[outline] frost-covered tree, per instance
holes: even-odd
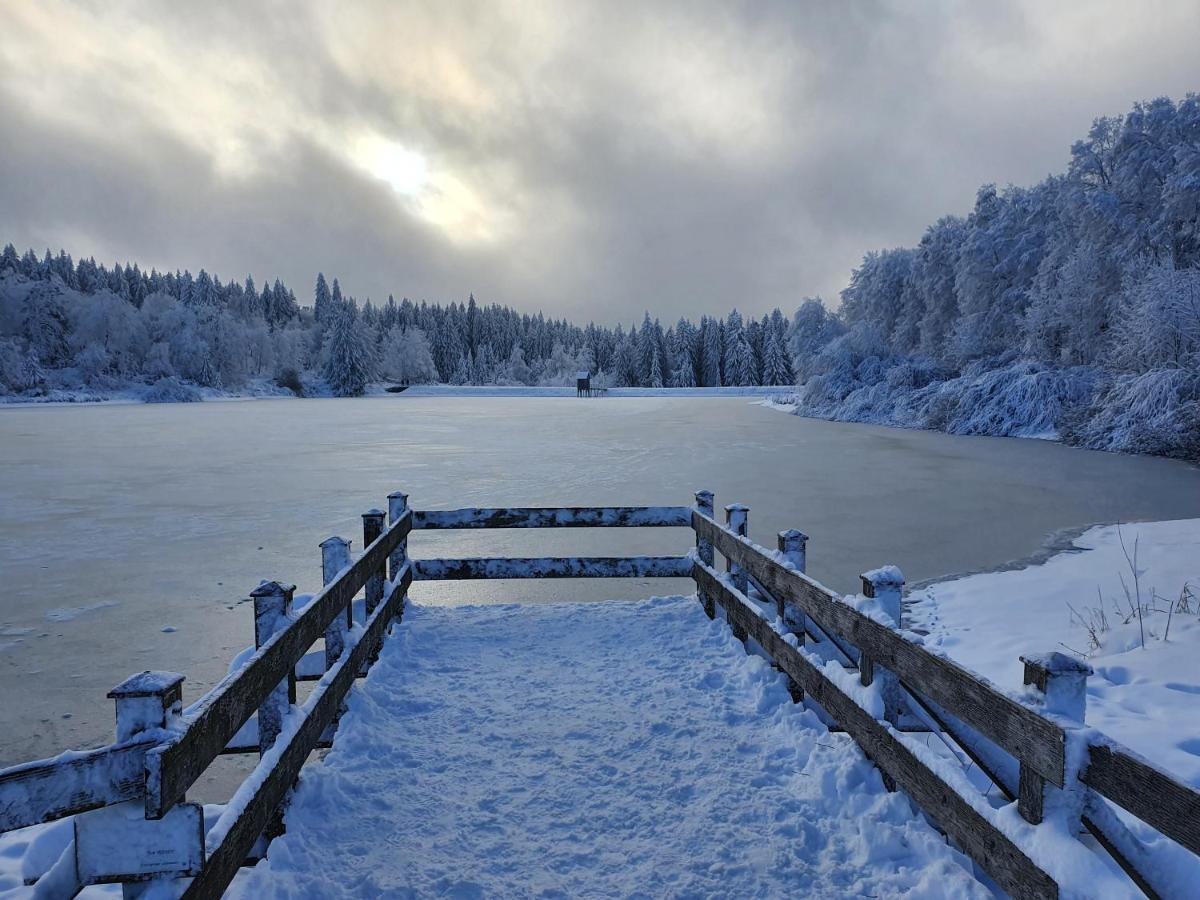
[[[720,329],[714,320],[706,317],[703,321],[701,328],[702,335],[701,346],[701,370],[702,374],[701,387],[721,386],[721,363],[723,351]]]
[[[385,336],[380,367],[382,374],[394,380],[408,384],[418,384],[434,382],[439,378],[426,335],[418,328],[401,329],[398,325],[388,330]]]
[[[775,333],[771,333],[766,340],[764,352],[762,381],[763,385],[785,385],[791,383],[793,377],[790,367],[786,362],[786,358],[778,337]]]
[[[333,321],[329,338],[329,354],[324,374],[335,396],[361,396],[374,374],[373,345],[353,306],[343,302]]]
[[[735,342],[727,355],[726,364],[726,378],[728,385],[745,386],[755,385],[757,381],[752,350],[744,333],[739,333]]]

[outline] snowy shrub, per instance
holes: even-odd
[[[15,339],[0,339],[0,385],[8,391],[19,393],[36,390],[42,387],[45,381],[45,377],[35,351],[23,346]]]
[[[1117,376],[1104,384],[1084,413],[1073,421],[1063,436],[1071,442],[1095,449],[1156,454],[1200,460],[1200,373],[1181,369],[1162,369],[1139,375]]]
[[[1005,436],[1038,436],[1055,435],[1066,410],[1081,406],[1089,400],[1096,380],[1096,372],[1088,368],[1053,369],[1031,361],[1024,361],[968,379],[964,378],[955,408],[945,429],[956,434],[985,434]]]
[[[111,363],[110,355],[100,343],[92,343],[85,348],[77,355],[76,362],[78,368],[86,383],[96,385],[107,372]]]
[[[202,400],[200,392],[194,387],[184,382],[175,376],[169,376],[158,380],[143,396],[143,401],[147,403],[177,403],[198,402]]]

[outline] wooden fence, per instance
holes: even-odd
[[[1107,802],[1112,802],[1195,854],[1200,854],[1200,793],[1083,724],[1087,665],[1057,653],[1025,657],[1025,690],[1019,697],[1002,692],[957,663],[931,652],[901,628],[902,575],[892,566],[864,574],[860,598],[844,598],[805,575],[806,536],[795,530],[779,533],[775,552],[749,541],[747,507],[728,505],[724,525],[715,520],[712,493],[700,491],[694,507],[541,508],[410,511],[405,493],[390,494],[388,513],[374,509],[363,515],[365,550],[353,560],[349,541],[336,536],[321,543],[324,588],[295,610],[293,585],[267,582],[253,590],[256,650],[245,662],[186,711],[182,703],[182,674],[142,672],[113,689],[118,727],[113,745],[0,770],[0,832],[74,815],[74,840],[54,866],[35,880],[47,896],[69,896],[88,883],[123,882],[129,895],[150,879],[171,879],[179,897],[219,897],[243,864],[261,856],[268,841],[282,830],[282,808],[310,753],[333,742],[340,712],[353,681],[367,674],[391,623],[402,616],[407,590],[415,581],[517,578],[691,578],[709,616],[723,615],[736,635],[787,675],[795,700],[813,705],[834,729],[848,733],[880,770],[887,785],[904,791],[954,843],[1013,897],[1057,897],[1059,884],[1029,852],[1049,799],[1095,838],[1148,897],[1168,894],[1146,848]],[[409,560],[407,538],[412,530],[564,527],[673,527],[693,530],[695,548],[680,556],[429,559]],[[261,760],[216,821],[205,827],[199,806],[186,801],[186,793],[219,755],[258,751]],[[986,797],[945,765],[957,755],[934,760],[912,731],[933,731],[973,762],[1017,807],[1028,828],[1002,828]],[[316,682],[303,703],[297,702],[297,681]],[[113,853],[114,834],[127,835],[125,853]],[[715,567],[716,552],[726,558],[724,573]],[[364,596],[357,624],[355,597]]]

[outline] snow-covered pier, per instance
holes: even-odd
[[[902,623],[903,575],[892,565],[864,573],[862,595],[841,597],[806,575],[806,535],[781,531],[772,551],[749,540],[749,509],[733,503],[717,521],[711,492],[700,491],[693,507],[543,508],[411,510],[404,492],[363,516],[365,549],[356,559],[342,536],[321,543],[324,588],[303,600],[286,581],[265,582],[253,591],[255,645],[216,687],[185,708],[182,674],[142,672],[113,689],[118,725],[114,744],[0,771],[0,832],[29,829],[24,875],[33,896],[72,896],[89,885],[120,883],[126,896],[631,895],[986,895],[990,886],[1014,896],[1183,896],[1198,883],[1200,794],[1085,724],[1087,665],[1055,652],[1026,654],[1024,688],[1007,693],[923,645]],[[407,539],[413,529],[669,527],[693,533],[676,556],[410,559]],[[412,581],[581,577],[692,578],[697,595],[603,604],[445,608],[406,603]],[[260,762],[227,804],[205,810],[185,797],[219,755],[257,751]]]

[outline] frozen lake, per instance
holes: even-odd
[[[1200,470],[1182,463],[1077,450],[1039,441],[964,437],[801,419],[753,405],[743,398],[415,398],[400,396],[365,399],[0,409],[0,577],[0,765],[109,740],[113,709],[104,692],[132,672],[152,667],[186,672],[185,700],[193,700],[223,675],[230,657],[252,640],[252,612],[240,601],[264,578],[294,581],[303,593],[319,587],[319,541],[336,532],[361,542],[361,511],[386,504],[387,492],[405,488],[415,508],[463,506],[688,504],[699,487],[715,490],[718,507],[734,501],[750,504],[750,536],[769,545],[780,528],[799,527],[810,535],[809,572],[837,589],[858,590],[857,573],[884,563],[898,563],[911,581],[997,566],[1036,553],[1053,531],[1097,522],[1200,517]],[[683,531],[568,530],[413,534],[413,555],[679,553],[692,543]],[[417,586],[415,596],[447,602],[582,599],[691,591],[690,583],[555,582]],[[1080,584],[1080,597],[1091,597],[1096,585]]]

